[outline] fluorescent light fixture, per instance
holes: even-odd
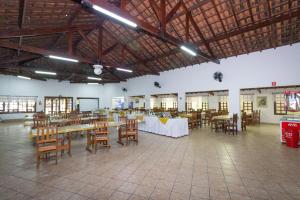
[[[56,73],[54,72],[38,71],[35,71],[36,74],[40,74],[51,75],[56,75]]]
[[[66,61],[75,62],[80,62],[78,60],[69,58],[61,57],[59,56],[49,55],[50,58],[62,60]]]
[[[89,85],[98,85],[98,83],[86,83]]]
[[[192,55],[192,56],[196,56],[197,55],[196,52],[195,52],[192,50],[184,46],[179,47],[184,51]]]
[[[99,80],[99,81],[103,79],[95,77],[87,77],[87,79],[92,80]]]
[[[136,28],[137,26],[137,24],[129,20],[124,18],[109,11],[103,8],[96,5],[93,5],[93,9],[98,11],[101,12],[101,13],[111,17],[130,26]]]
[[[20,76],[16,76],[19,78],[30,80],[32,79],[30,77]]]
[[[132,70],[121,68],[117,68],[117,70],[127,72],[132,73]]]

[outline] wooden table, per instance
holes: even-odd
[[[95,128],[96,127],[92,124],[82,124],[78,125],[74,125],[68,126],[58,127],[58,134],[63,135],[67,135],[68,140],[68,144],[66,144],[60,148],[60,150],[64,150],[64,149],[68,150],[68,152],[71,156],[71,139],[72,133],[83,131],[86,131],[87,137],[87,141],[86,150],[91,151],[92,144],[91,141],[91,134],[90,134]],[[118,143],[122,144],[123,146],[121,135],[121,130],[120,126],[123,126],[127,124],[124,122],[117,122],[111,121],[113,122],[108,122],[108,127],[116,127],[118,130]],[[31,129],[29,134],[32,140],[35,141],[35,137],[37,136],[36,131],[36,129]],[[138,120],[138,123],[140,123],[143,121]]]
[[[232,118],[228,115],[220,115],[212,117],[212,120],[221,121],[227,121],[231,119]]]
[[[56,119],[58,118],[51,119],[50,117],[49,122],[49,124],[52,125],[63,124],[67,124],[73,121],[75,120],[71,118],[65,119]],[[101,117],[83,117],[81,118],[80,119],[82,124],[86,124],[93,120],[97,120]],[[34,126],[34,122],[32,120],[28,120],[24,122],[24,126],[28,126],[32,127]]]
[[[220,115],[212,117],[212,120],[214,120],[216,124],[216,127],[219,122],[222,126],[222,130],[224,130],[225,124],[225,123],[231,119],[231,118],[233,118],[228,115]],[[215,131],[217,132],[217,128]]]

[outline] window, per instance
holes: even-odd
[[[208,108],[208,97],[206,96],[187,96],[186,99],[186,107],[187,111],[194,110],[207,110]]]
[[[112,108],[115,109],[123,109],[124,107],[124,103],[125,101],[124,97],[113,97],[112,102]]]
[[[286,115],[287,113],[286,107],[285,104],[285,95],[283,94],[275,94],[274,110],[274,114],[277,115]]]
[[[219,111],[228,111],[228,96],[219,96]]]
[[[253,109],[253,95],[241,95],[241,110],[244,112],[248,113],[252,113]]]
[[[209,109],[208,102],[202,102],[202,110],[205,111]]]
[[[25,96],[0,96],[0,113],[29,113],[36,112],[36,107],[37,97]]]
[[[73,109],[73,97],[45,97],[45,106],[44,104],[45,110],[45,114],[51,114],[66,113],[70,113]]]
[[[170,109],[177,108],[177,97],[161,97],[161,107],[165,109],[166,110]]]
[[[209,109],[208,98],[208,96],[204,96],[203,98],[202,96],[202,110],[205,111]]]

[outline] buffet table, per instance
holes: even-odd
[[[145,116],[144,119],[144,123],[140,125],[139,126],[139,130],[143,131],[157,134],[176,138],[188,135],[188,119],[186,118],[161,118],[154,116]]]

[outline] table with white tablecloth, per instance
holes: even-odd
[[[166,121],[166,123],[161,122],[161,121],[158,117],[154,116],[145,116],[144,119],[144,123],[139,125],[139,130],[143,131],[157,134],[172,137],[176,137],[174,138],[181,137],[187,135],[188,135],[188,119],[186,118],[171,118]]]

